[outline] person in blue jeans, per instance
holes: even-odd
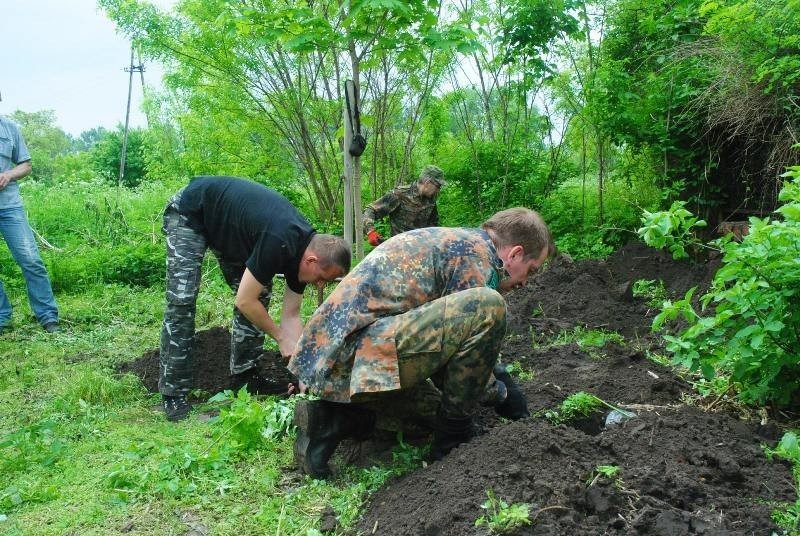
[[[20,196],[18,181],[30,174],[32,168],[30,155],[17,125],[6,117],[0,115],[0,232],[16,262],[20,266],[26,282],[28,298],[32,309],[38,321],[50,333],[58,331],[58,310],[48,275],[42,260]],[[8,329],[11,319],[12,307],[0,280],[0,333]]]

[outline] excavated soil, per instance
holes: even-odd
[[[716,261],[694,263],[673,261],[669,256],[633,242],[604,261],[558,261],[509,296],[509,332],[501,354],[504,362],[518,361],[534,377],[520,382],[535,416],[515,422],[501,421],[491,410],[481,409],[478,418],[481,434],[443,459],[391,482],[372,497],[356,529],[359,534],[441,536],[487,535],[487,526],[474,526],[489,492],[509,504],[528,503],[532,524],[511,532],[526,535],[767,535],[780,532],[769,516],[779,503],[795,502],[797,494],[788,462],[766,460],[761,445],[774,446],[781,428],[771,421],[744,420],[739,413],[723,410],[720,401],[685,397],[692,389],[685,379],[647,358],[647,351],[660,351],[660,339],[649,331],[655,311],[630,291],[638,279],[662,280],[671,296],[681,296],[692,286],[706,287],[718,266]],[[195,351],[197,387],[210,394],[228,387],[228,332],[222,328],[198,333]],[[608,402],[635,412],[636,417],[605,426],[605,414],[569,425],[554,425],[536,413],[557,406],[564,398],[578,391],[589,392]],[[610,343],[600,348],[583,348],[576,343],[557,346],[544,345],[560,333],[578,326],[613,331],[624,336],[625,345]],[[124,367],[140,376],[149,390],[157,390],[158,351],[151,351]],[[276,385],[285,385],[288,379],[277,355],[265,354],[264,365],[276,378]],[[597,477],[595,468],[601,464],[620,467],[615,478]],[[328,509],[322,519],[323,527],[338,531],[333,511]]]
[[[230,374],[230,332],[224,328],[218,327],[196,333],[192,355],[195,372],[192,396],[193,400],[203,400],[219,392],[237,387]],[[159,349],[152,349],[133,361],[121,364],[117,371],[124,373],[132,373],[139,377],[149,392],[158,392],[159,369]],[[264,352],[260,359],[259,366],[262,377],[271,379],[275,387],[270,391],[276,393],[285,392],[291,377],[284,365],[279,352]]]

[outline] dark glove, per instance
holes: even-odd
[[[495,407],[496,413],[508,419],[515,420],[531,416],[527,406],[527,400],[525,396],[513,380],[511,376],[507,371],[504,365],[498,363],[493,372],[496,380],[501,381],[505,384],[508,394],[506,400]]]
[[[375,229],[371,229],[367,234],[368,242],[373,246],[377,246],[384,241],[381,236]]]

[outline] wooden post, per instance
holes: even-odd
[[[364,251],[362,223],[363,217],[361,203],[360,158],[350,154],[349,149],[353,136],[354,127],[360,104],[354,82],[348,79],[345,83],[346,96],[344,106],[344,166],[345,178],[344,182],[345,188],[344,211],[345,239],[355,245],[354,252],[356,260],[363,258]],[[347,102],[349,98],[350,108],[349,113]]]
[[[351,120],[346,101],[343,104],[343,113],[344,135],[343,143],[344,165],[344,237],[347,242],[353,246],[354,243],[353,223],[354,225],[353,214],[352,183],[353,177],[353,158],[348,149],[352,139]]]

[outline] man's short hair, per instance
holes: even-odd
[[[543,249],[547,250],[547,257],[552,257],[556,250],[550,230],[542,218],[536,211],[523,207],[515,207],[498,212],[480,226],[485,230],[493,232],[498,249],[507,246],[521,245],[525,252],[525,259],[539,258]]]
[[[343,275],[350,271],[351,263],[351,248],[347,241],[340,237],[334,235],[317,233],[312,238],[308,246],[318,258],[323,270],[334,265],[341,268]]]

